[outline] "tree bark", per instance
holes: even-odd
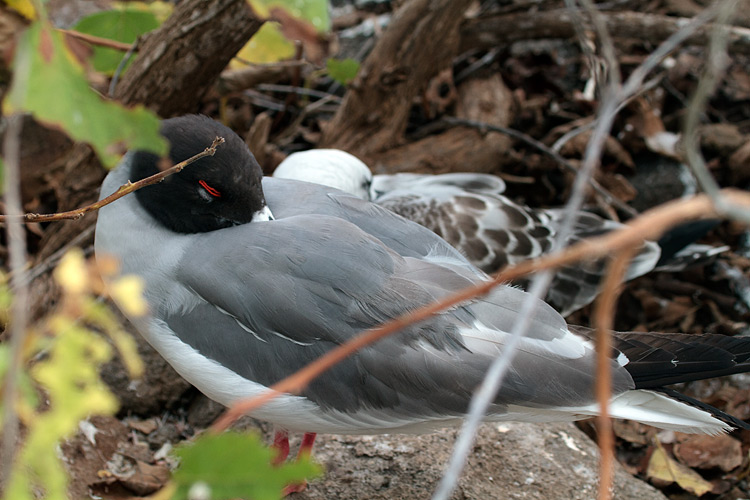
[[[162,117],[168,117],[195,110],[200,100],[232,58],[261,26],[264,22],[255,17],[245,0],[216,0],[209,2],[202,0],[188,0],[179,3],[174,12],[159,29],[151,33],[140,43],[139,56],[125,74],[115,93],[115,98],[127,104],[143,103]]]
[[[368,57],[334,117],[324,130],[320,147],[332,147],[345,150],[364,158],[399,145],[403,140],[403,136],[413,99],[426,88],[429,80],[450,64],[458,49],[458,29],[471,0],[412,0],[407,2],[395,13],[389,26]]]
[[[436,174],[467,170],[486,173],[495,173],[500,171],[510,149],[511,141],[507,136],[494,132],[485,133],[473,128],[465,127],[456,127],[383,152],[368,158],[375,171],[392,173],[401,172],[432,173]],[[508,127],[515,117],[512,94],[499,75],[494,74],[484,78],[475,78],[462,83],[458,88],[458,96],[456,104],[456,117],[503,127]]]

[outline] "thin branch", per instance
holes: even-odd
[[[125,43],[76,31],[74,30],[60,29],[58,30],[64,34],[91,44],[99,46],[126,52],[130,50],[135,46],[133,44]]]
[[[725,24],[737,7],[737,0],[729,0],[721,2],[706,56],[706,63],[693,96],[687,108],[684,127],[682,144],[687,162],[703,191],[713,199],[720,211],[728,211],[732,210],[718,194],[720,189],[718,184],[709,171],[700,150],[700,140],[698,130],[701,116],[710,97],[713,93],[717,83],[724,75],[728,61],[726,50],[728,39],[728,30]],[[750,214],[736,211],[734,217],[750,221]]]
[[[158,173],[133,183],[129,182],[119,188],[116,192],[105,198],[87,206],[70,211],[51,214],[42,214],[30,213],[18,216],[4,215],[0,215],[0,222],[5,222],[11,220],[25,223],[38,222],[45,222],[65,220],[73,220],[78,219],[88,212],[97,210],[143,187],[161,182],[165,177],[179,172],[187,166],[201,158],[214,155],[216,151],[216,147],[224,142],[224,137],[216,137],[211,145],[202,152],[188,159]]]
[[[600,476],[598,500],[610,500],[612,495],[614,458],[614,442],[611,418],[609,416],[609,403],[612,393],[611,361],[612,345],[611,332],[613,328],[614,311],[623,278],[637,247],[632,246],[625,248],[617,253],[611,263],[602,286],[603,290],[598,300],[594,315],[594,324],[596,328],[597,367],[596,372],[596,397],[599,404],[599,414],[597,418],[597,424],[598,442],[600,450]]]
[[[241,416],[258,408],[283,393],[299,393],[315,378],[337,363],[361,349],[410,325],[428,318],[441,311],[488,292],[496,286],[529,274],[568,265],[583,259],[598,258],[629,247],[639,247],[644,240],[656,240],[668,229],[687,220],[716,217],[720,217],[708,196],[700,195],[691,198],[672,201],[650,210],[630,221],[621,229],[598,237],[585,240],[559,251],[532,261],[526,261],[510,267],[496,274],[493,279],[462,290],[442,300],[406,314],[380,326],[363,332],[295,373],[278,382],[256,397],[239,400],[228,409],[211,427],[212,431],[218,432],[226,429]],[[721,194],[734,203],[750,209],[750,193],[732,189],[724,189]]]
[[[653,51],[649,55],[639,66],[635,68],[623,85],[621,91],[622,95],[628,97],[637,93],[642,86],[643,82],[648,74],[652,71],[672,52],[684,42],[688,41],[698,32],[704,31],[707,23],[711,21],[718,13],[718,7],[714,4],[706,9],[682,26],[666,39]]]
[[[483,381],[479,390],[473,394],[468,413],[451,457],[448,471],[444,474],[433,500],[447,500],[456,486],[461,472],[466,462],[478,428],[497,392],[515,354],[516,347],[530,326],[533,315],[540,301],[538,300],[548,287],[552,276],[550,272],[544,272],[534,277],[531,287],[533,293],[524,300],[519,313],[519,319],[513,328],[511,338],[500,356],[494,360]],[[604,142],[609,133],[616,112],[615,89],[619,82],[611,77],[605,90],[600,113],[600,118],[589,142],[580,168],[577,172],[569,201],[566,205],[563,219],[553,244],[553,253],[557,253],[571,234],[585,197],[586,189],[592,179],[599,161]]]
[[[528,330],[540,299],[547,289],[552,278],[552,272],[546,271],[536,276],[532,284],[528,297],[524,300],[519,313],[519,320],[514,326],[509,339],[501,354],[495,358],[487,371],[481,384],[472,397],[467,414],[453,449],[449,464],[442,476],[432,500],[447,500],[451,495],[469,456],[478,430],[490,405],[494,399],[514,358],[521,340]]]
[[[286,93],[292,95],[300,95],[317,98],[318,99],[330,99],[338,103],[342,101],[340,97],[335,95],[313,89],[290,85],[273,84],[265,83],[261,83],[256,86],[256,90],[263,92],[275,92]]]
[[[131,46],[121,59],[113,75],[108,88],[108,96],[112,99],[114,99],[114,94],[121,75],[125,68],[139,48],[140,38],[137,38],[135,42]]]
[[[549,156],[551,158],[570,171],[577,174],[579,169],[562,156],[560,153],[529,136],[516,130],[487,123],[452,117],[444,117],[437,123],[441,122],[453,126],[465,126],[487,131],[487,130],[504,134],[519,140]],[[639,214],[634,209],[615,197],[599,183],[594,179],[589,179],[588,181],[592,188],[610,204],[633,217]]]
[[[22,224],[16,219],[7,223],[6,227],[13,298],[11,309],[11,318],[9,327],[10,337],[10,362],[5,375],[2,389],[3,399],[3,434],[0,449],[0,475],[0,491],[12,472],[18,433],[18,418],[16,411],[17,405],[19,372],[22,368],[22,349],[25,341],[28,320],[29,284],[26,268],[26,233]],[[4,169],[4,194],[6,209],[13,214],[23,213],[20,185],[20,164],[21,136],[23,124],[23,115],[15,113],[8,117],[3,148],[5,158]]]

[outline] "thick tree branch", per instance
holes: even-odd
[[[503,46],[516,41],[546,38],[571,38],[576,36],[573,15],[566,9],[541,12],[485,16],[466,21],[461,27],[460,51],[465,51],[473,49],[488,49],[498,46]],[[655,43],[659,43],[690,22],[690,19],[632,12],[600,13],[611,36],[618,38],[634,38]],[[729,30],[728,52],[750,53],[750,29],[732,26]],[[686,40],[688,44],[706,46],[713,26],[707,24]]]
[[[362,157],[392,148],[401,142],[413,99],[425,89],[430,79],[443,69],[449,67],[458,47],[458,27],[471,0],[413,0],[404,3],[394,15],[391,23],[364,63],[337,113],[325,129],[320,147],[332,147],[342,149]]]
[[[127,104],[143,103],[163,117],[172,116],[196,109],[198,103],[231,59],[261,26],[263,21],[255,17],[245,0],[188,0],[180,3],[173,13],[159,29],[147,35],[139,45],[139,56],[127,71],[115,92],[115,98]]]

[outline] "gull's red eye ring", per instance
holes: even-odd
[[[199,180],[199,184],[212,196],[217,198],[221,197],[221,192],[214,188],[210,186],[207,182],[203,180]]]

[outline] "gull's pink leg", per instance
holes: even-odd
[[[304,434],[297,456],[297,461],[304,457],[308,459],[311,455],[316,436],[316,433],[308,433],[310,432]],[[298,493],[304,491],[307,486],[307,482],[305,481],[299,483],[291,484],[285,487],[282,493],[284,497],[293,493]]]
[[[285,430],[280,430],[275,432],[274,441],[271,448],[277,451],[276,455],[272,458],[271,465],[279,465],[285,461],[289,454],[289,447],[288,432]]]
[[[316,437],[316,433],[308,433],[310,432],[304,434],[297,456],[297,460],[303,457],[310,457],[312,454],[312,450]]]

